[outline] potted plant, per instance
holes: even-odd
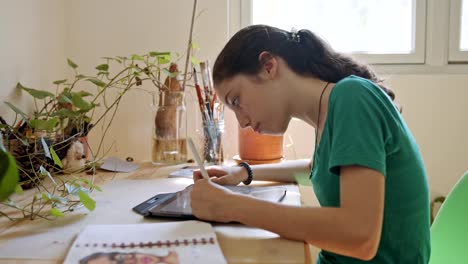
[[[259,164],[274,163],[281,162],[283,158],[283,135],[268,135],[260,134],[254,131],[251,127],[243,128],[242,129],[239,125],[238,130],[238,145],[239,157],[235,156],[236,161],[246,161],[252,164]]]
[[[21,108],[9,102],[4,102],[15,112],[15,119],[10,123],[0,117],[0,130],[5,150],[9,151],[16,161],[19,173],[19,186],[17,190],[20,194],[22,189],[33,188],[36,192],[32,200],[17,204],[12,200],[1,200],[0,214],[14,220],[19,217],[10,217],[11,210],[23,212],[21,218],[27,217],[32,219],[36,217],[49,218],[53,216],[61,216],[65,212],[71,211],[78,205],[83,205],[90,210],[94,210],[95,204],[89,193],[100,188],[94,184],[94,175],[96,166],[102,157],[100,155],[103,141],[124,95],[132,89],[137,89],[156,94],[164,93],[170,89],[161,79],[175,77],[169,68],[172,58],[170,52],[150,52],[146,54],[123,57],[105,57],[105,63],[96,66],[97,73],[92,76],[80,74],[76,63],[68,58],[68,64],[74,73],[72,78],[54,81],[55,91],[32,89],[18,82],[16,87],[31,96],[34,102],[34,113],[26,114]],[[86,137],[90,130],[98,124],[103,125],[104,129],[98,148],[94,150],[87,144]],[[140,87],[147,81],[157,89],[150,91]],[[91,174],[90,178],[80,176],[83,170],[88,170]],[[53,186],[47,186],[42,180],[47,177],[51,179],[47,183]],[[91,85],[92,89],[86,89]]]
[[[80,74],[76,63],[68,58],[67,63],[74,73],[72,78],[54,81],[55,91],[33,89],[18,83],[17,88],[28,93],[33,98],[35,109],[33,113],[29,115],[10,102],[5,102],[15,113],[15,119],[10,123],[0,117],[0,181],[0,215],[12,220],[28,218],[32,220],[38,217],[48,219],[63,215],[82,205],[89,210],[94,210],[95,202],[88,194],[94,190],[100,191],[100,187],[94,184],[95,168],[99,161],[103,141],[115,116],[119,105],[124,95],[132,89],[137,89],[150,92],[153,98],[157,98],[162,94],[167,100],[173,92],[184,93],[188,74],[181,74],[171,63],[181,58],[173,59],[170,52],[160,52],[152,51],[145,54],[137,54],[125,57],[120,56],[103,58],[105,62],[96,66],[97,74],[90,76]],[[183,73],[187,73],[190,60],[196,65],[197,59],[190,55],[196,45],[192,41],[192,37],[197,1],[194,0],[187,51],[185,55],[185,67]],[[91,149],[87,143],[86,136],[98,123],[105,127],[96,151]],[[32,189],[34,193],[31,199],[22,199],[18,202],[11,198],[11,192],[22,195],[23,187]],[[165,123],[164,117],[172,120],[173,113],[160,113],[155,122],[159,126]],[[174,80],[183,75],[182,87],[177,86],[178,82],[167,82],[167,80]],[[142,88],[143,83],[151,83],[155,89],[149,91]],[[162,128],[164,136],[173,134],[173,129]],[[91,176],[87,177],[76,173],[87,169]],[[85,89],[90,83],[94,86],[93,90]],[[42,181],[47,176],[51,181]],[[72,175],[63,175],[64,172]],[[166,82],[160,81],[166,78]]]

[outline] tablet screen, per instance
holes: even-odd
[[[192,185],[181,191],[177,192],[175,196],[167,201],[152,209],[151,212],[158,212],[163,214],[178,215],[192,215],[192,212],[190,204],[190,196]]]
[[[150,211],[152,215],[175,216],[180,216],[184,215],[188,216],[192,215],[191,205],[190,199],[190,195],[193,185],[191,185],[181,191],[177,192],[172,198],[167,200],[151,209]],[[281,201],[284,197],[286,193],[286,189],[283,187],[264,187],[242,186],[222,186],[232,191],[256,197],[256,198],[273,202],[277,202]]]

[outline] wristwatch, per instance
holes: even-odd
[[[239,163],[239,166],[243,167],[247,170],[248,176],[248,178],[244,181],[243,182],[244,185],[248,185],[252,182],[253,178],[253,174],[252,170],[250,166],[247,162],[242,161],[242,162]]]

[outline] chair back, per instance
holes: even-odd
[[[468,263],[468,170],[454,186],[441,206],[437,215],[431,227],[431,255],[429,263],[432,264],[437,264]]]

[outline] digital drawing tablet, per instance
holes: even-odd
[[[132,210],[146,217],[165,217],[187,219],[197,219],[192,213],[190,202],[190,195],[193,185],[191,185],[186,188],[178,192],[170,193],[161,193],[156,195],[134,207]],[[279,202],[283,200],[286,194],[286,187],[271,186],[267,187],[243,186],[222,186],[234,192],[252,196],[259,199],[274,202]]]

